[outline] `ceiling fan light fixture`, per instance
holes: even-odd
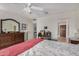
[[[48,14],[48,12],[44,10],[44,8],[39,7],[35,6],[30,3],[28,3],[26,8],[25,9],[26,12],[30,14],[34,13],[33,12],[33,10],[41,12],[44,14]]]

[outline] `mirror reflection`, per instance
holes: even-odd
[[[1,21],[2,25],[2,32],[19,32],[20,30],[20,23],[16,21],[13,19],[9,19],[5,20],[5,19]]]

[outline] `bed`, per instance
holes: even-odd
[[[27,50],[28,50],[34,46],[44,40],[40,38],[35,38],[33,39],[32,39],[25,41],[21,43],[16,44],[8,47],[0,50],[0,56],[16,56],[21,53]]]
[[[25,51],[22,53],[17,56],[79,56],[79,45],[69,44],[61,42],[48,40],[44,40],[42,41],[30,49],[26,51]]]

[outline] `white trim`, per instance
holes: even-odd
[[[69,23],[68,19],[64,19],[66,20],[60,20],[59,24],[58,22],[58,27],[61,25],[66,25],[66,39],[68,43],[69,41]],[[60,37],[60,36],[59,33],[60,35],[59,31],[59,27],[58,29],[58,37]]]

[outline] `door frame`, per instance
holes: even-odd
[[[69,21],[67,20],[63,21],[58,22],[58,33],[58,37],[60,37],[60,33],[59,30],[60,32],[60,27],[59,26],[62,25],[66,25],[66,41],[69,42]]]

